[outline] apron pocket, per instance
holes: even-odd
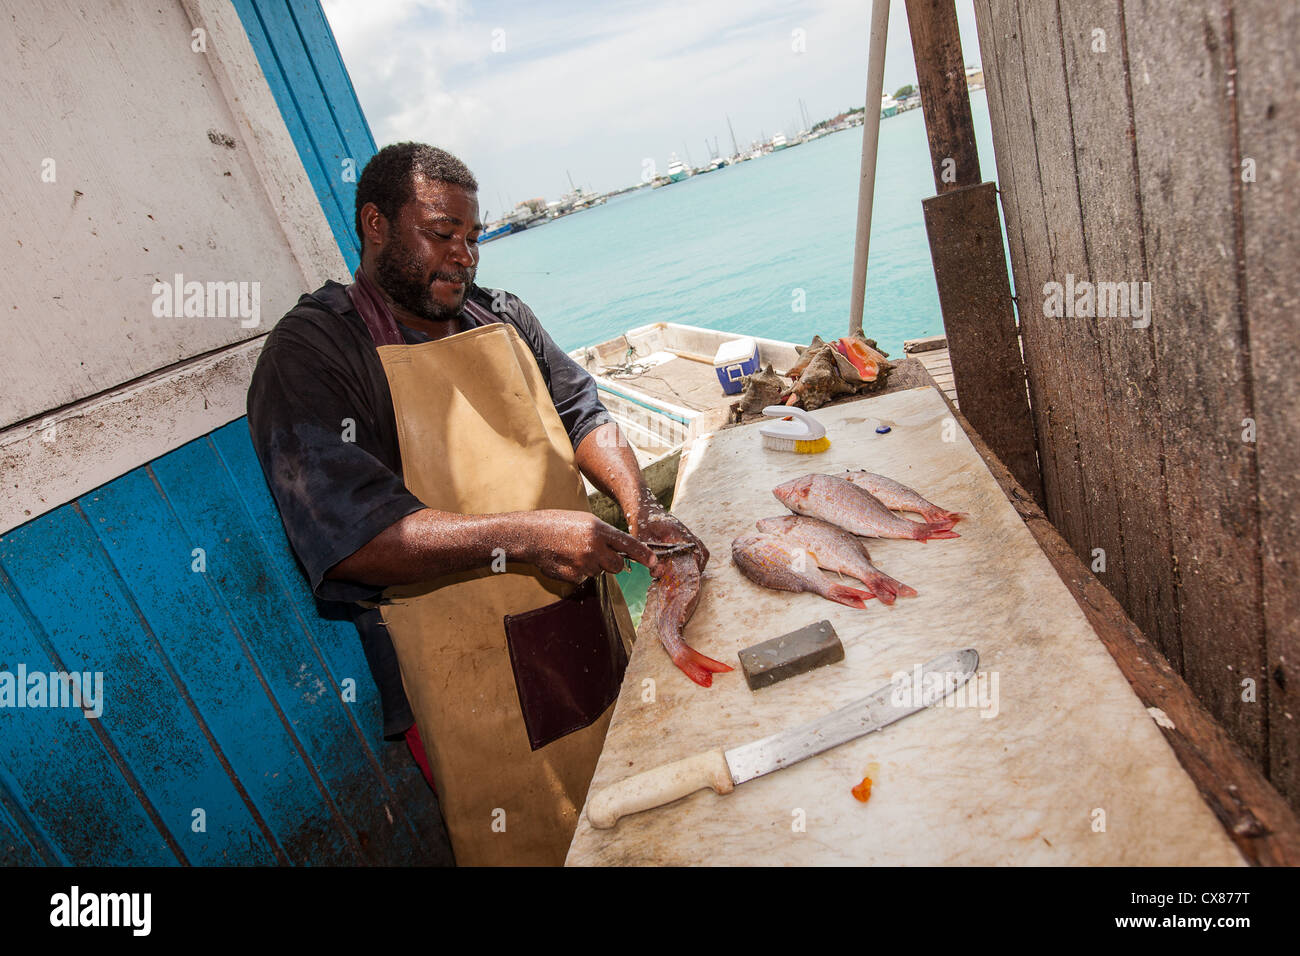
[[[533,751],[596,721],[616,698],[628,662],[609,598],[604,574],[583,582],[569,597],[530,611],[504,616],[504,626],[520,707]]]

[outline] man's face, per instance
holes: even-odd
[[[375,281],[397,304],[417,316],[430,321],[443,321],[456,318],[462,311],[469,285],[473,282],[479,256],[478,237],[482,229],[476,194],[458,186],[417,176],[414,182],[414,199],[402,207],[395,222],[389,222],[387,236],[375,259]]]

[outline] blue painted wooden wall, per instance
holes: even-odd
[[[377,149],[329,26],[317,0],[231,0],[236,8],[325,214],[351,272],[359,265],[360,249],[354,226],[354,204],[357,176]]]
[[[352,624],[321,618],[289,549],[242,418],[0,538],[0,670],[100,672],[104,682],[102,716],[90,720],[76,709],[0,709],[0,861],[86,864],[403,863],[422,859],[435,805],[403,746],[382,743],[378,698]],[[195,832],[196,809],[204,812],[206,832]],[[357,688],[355,703],[344,701],[349,683]],[[205,569],[196,571],[196,549],[202,549]]]
[[[379,699],[352,624],[321,616],[289,548],[242,418],[0,537],[0,673],[98,672],[103,675],[103,715],[89,720],[78,708],[0,708],[0,864],[402,864],[436,859],[436,804],[403,745],[383,743]],[[321,10],[314,0],[234,0],[345,257],[354,268],[358,252],[351,218],[355,184],[342,176],[342,159],[355,159],[358,172],[375,147]],[[202,549],[205,568],[196,571],[196,549]]]

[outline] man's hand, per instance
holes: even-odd
[[[689,543],[695,546],[697,563],[702,571],[708,558],[708,552],[700,541],[675,517],[660,505],[646,485],[634,452],[616,423],[608,422],[595,429],[586,436],[575,451],[575,458],[581,469],[597,488],[617,501],[627,517],[631,535],[639,539],[665,543]]]
[[[551,510],[468,515],[423,509],[398,520],[353,554],[327,571],[326,578],[347,580],[380,588],[426,581],[458,571],[488,567],[504,550],[511,560],[531,563],[555,579],[578,583],[604,569],[615,573],[624,569],[624,555],[647,566],[654,574],[656,562],[653,552],[642,543],[586,512]]]
[[[636,513],[628,516],[629,528],[632,535],[643,541],[651,541],[663,543],[689,543],[695,545],[696,562],[702,572],[710,554],[702,543],[678,518],[665,509],[652,498],[650,502],[641,504]]]
[[[523,524],[524,560],[537,566],[544,574],[555,579],[578,583],[603,571],[618,573],[624,569],[624,556],[643,564],[655,574],[656,560],[652,551],[633,536],[624,533],[586,512],[555,510],[542,510],[526,514]]]

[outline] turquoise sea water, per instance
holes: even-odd
[[[671,321],[804,343],[814,335],[837,336],[847,333],[862,130],[851,129],[758,159],[654,190],[647,189],[611,200],[605,205],[484,245],[477,282],[521,295],[561,347],[567,350],[595,343],[655,321]],[[892,355],[901,355],[904,340],[943,332],[921,205],[935,191],[922,112],[918,109],[881,121],[864,330]],[[984,179],[996,177],[986,102],[982,90],[970,96]],[[617,576],[634,618],[639,621],[651,576],[636,564]],[[805,312],[791,308],[798,288],[804,290]]]
[[[862,130],[853,129],[655,190],[647,189],[611,200],[605,205],[484,245],[477,282],[518,294],[531,306],[554,339],[566,350],[596,343],[648,322],[671,321],[804,343],[815,333],[824,337],[847,333]],[[903,340],[943,332],[920,200],[935,194],[922,112],[917,109],[881,121],[864,330],[892,355],[900,356]],[[986,101],[982,90],[970,95],[984,179],[996,176]],[[805,312],[794,311],[796,290],[803,290]]]

